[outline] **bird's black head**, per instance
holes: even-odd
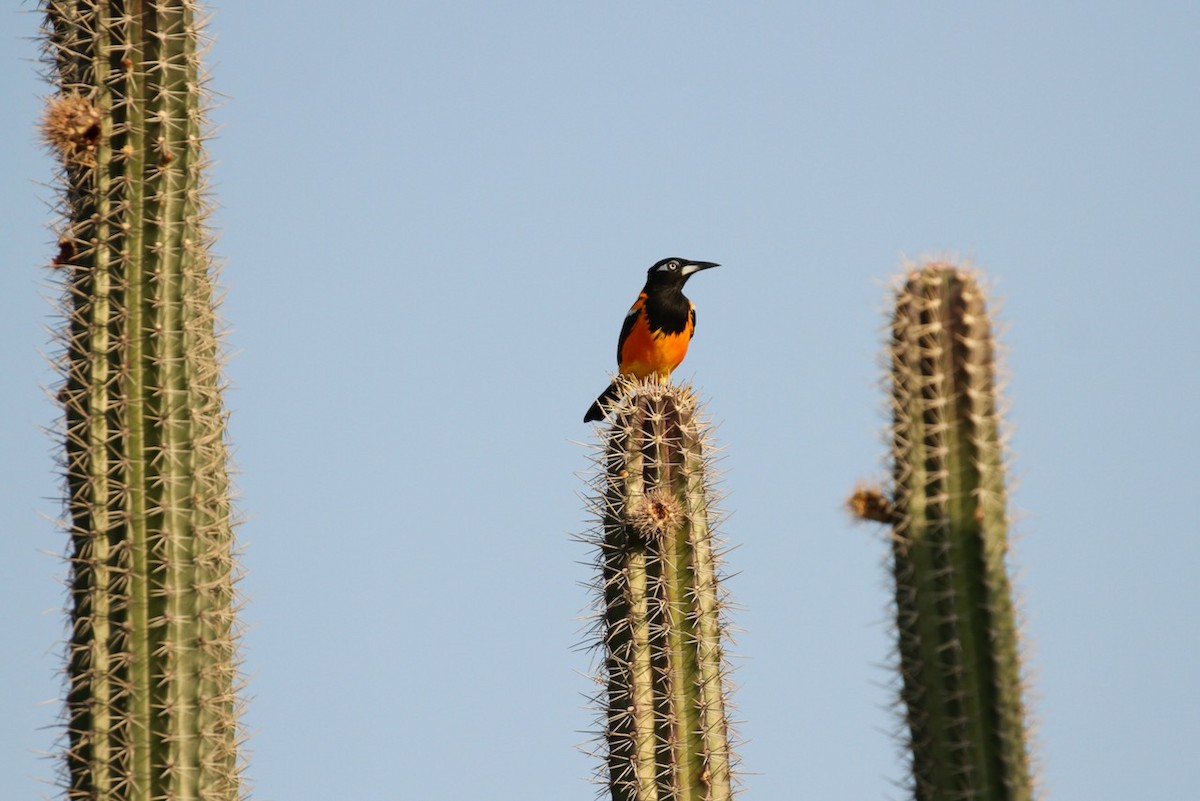
[[[699,271],[719,266],[716,262],[694,261],[675,257],[660,260],[648,269],[646,290],[658,288],[670,288],[681,289],[689,277]]]

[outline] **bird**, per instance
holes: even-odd
[[[623,376],[645,378],[652,375],[664,382],[685,357],[695,328],[696,314],[694,306],[681,290],[689,278],[697,272],[719,266],[715,262],[695,261],[673,257],[660,260],[649,268],[645,285],[626,315],[619,338],[617,351],[618,373]],[[600,395],[588,410],[584,418],[585,423],[603,419],[608,414],[608,407],[621,391],[615,379]]]

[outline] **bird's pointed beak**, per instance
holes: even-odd
[[[702,270],[708,269],[720,266],[718,263],[698,261],[685,264],[682,268],[681,274],[686,277]]]

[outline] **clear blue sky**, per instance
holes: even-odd
[[[588,726],[578,615],[587,605],[582,490],[589,430],[579,420],[611,370],[617,330],[650,262],[671,254],[723,263],[690,283],[700,328],[680,375],[700,385],[723,446],[736,617],[746,798],[892,799],[903,772],[890,736],[886,546],[878,531],[850,525],[841,502],[856,480],[882,473],[882,398],[877,385],[885,281],[907,256],[944,252],[970,257],[995,280],[1008,332],[1018,539],[1012,556],[1023,597],[1044,786],[1056,801],[1193,797],[1200,784],[1200,545],[1197,411],[1200,407],[1200,13],[1194,3],[1016,3],[997,10],[955,4],[611,3],[414,4],[366,1],[334,14],[327,3],[225,3],[215,9],[211,88],[223,95],[211,148],[232,351],[230,404],[242,495],[252,779],[259,799],[589,799],[591,760],[573,749]],[[14,800],[47,794],[60,662],[61,534],[44,518],[58,511],[50,422],[47,288],[52,167],[33,131],[45,87],[35,75],[37,15],[26,2],[0,25],[0,339],[4,412],[0,422],[0,784]]]

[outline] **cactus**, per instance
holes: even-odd
[[[1007,535],[1006,495],[992,327],[984,295],[973,272],[937,262],[909,272],[897,293],[890,343],[893,482],[892,498],[861,490],[850,501],[860,518],[890,521],[900,668],[915,799],[922,801],[977,799],[981,801],[1019,801],[1033,798],[1014,606],[1006,569]]]
[[[66,528],[69,535],[69,605],[63,781],[66,798],[94,800],[177,798],[229,801],[241,797],[234,543],[214,292],[215,269],[209,248],[203,180],[204,96],[199,67],[200,32],[196,5],[188,0],[130,3],[105,0],[45,0],[45,50],[55,91],[43,121],[43,137],[62,159],[61,225],[56,266],[63,285],[62,384]]]
[[[615,801],[723,801],[732,797],[732,764],[723,637],[726,627],[718,572],[719,554],[714,544],[707,429],[696,417],[696,398],[688,388],[622,379],[621,396],[600,452],[594,504],[599,526],[589,540],[597,549],[598,575],[595,588],[599,610],[596,621],[603,652],[597,701],[603,733],[601,748],[607,758],[599,773]]]

